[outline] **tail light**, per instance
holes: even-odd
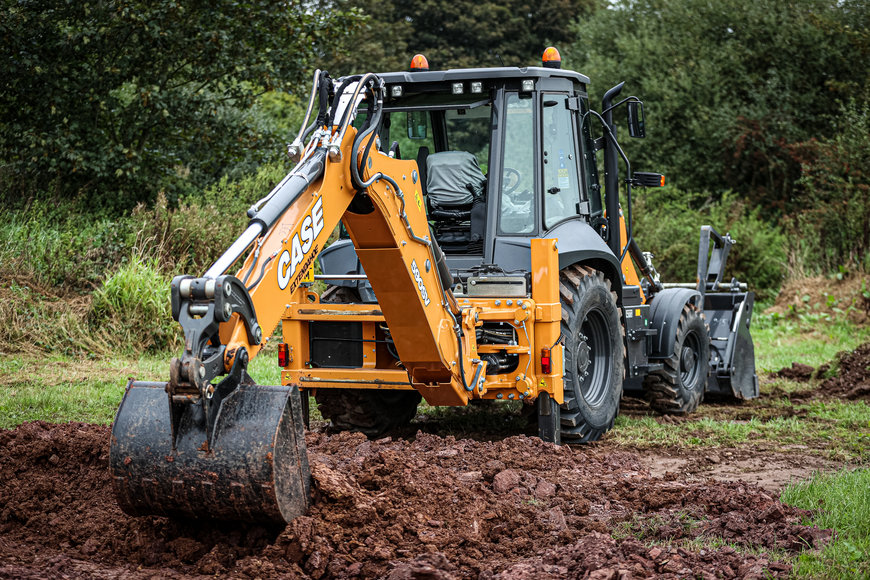
[[[551,349],[546,347],[541,349],[541,368],[543,374],[552,374],[552,368]]]
[[[279,343],[278,348],[278,365],[281,367],[287,367],[290,362],[289,345],[286,343]]]

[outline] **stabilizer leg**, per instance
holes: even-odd
[[[538,429],[539,437],[545,441],[561,445],[561,433],[560,406],[545,392],[541,392],[536,400],[536,404],[538,415]]]

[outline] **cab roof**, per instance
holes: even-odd
[[[479,68],[420,71],[403,71],[383,73],[378,75],[388,84],[438,83],[443,82],[494,79],[542,79],[556,78],[565,79],[585,84],[589,84],[589,78],[583,74],[570,70],[539,67],[495,67],[493,68]]]

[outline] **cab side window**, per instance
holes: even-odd
[[[535,189],[533,102],[532,98],[522,98],[516,93],[506,94],[504,130],[504,144],[503,167],[499,196],[500,202],[499,231],[508,234],[520,234],[529,233],[534,230],[536,210],[534,193]]]
[[[567,106],[568,95],[546,94],[542,100],[543,111],[542,118],[542,126],[544,193],[544,225],[547,229],[567,218],[577,216],[580,199],[580,184],[579,179],[575,128],[572,112]]]
[[[585,98],[581,98],[581,105],[580,118],[586,120],[582,124],[582,135],[584,171],[590,207],[590,213],[592,217],[601,216],[603,213],[601,193],[599,182],[596,153],[591,134],[590,124],[594,121],[588,114],[589,109],[588,102]]]

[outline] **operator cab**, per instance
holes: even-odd
[[[480,256],[491,262],[500,237],[542,237],[566,220],[594,220],[603,211],[589,123],[582,123],[582,114],[588,110],[586,86],[589,79],[575,72],[546,67],[504,68],[431,71],[426,68],[380,75],[388,85],[381,142],[394,156],[417,161],[434,235],[448,256]]]
[[[379,74],[387,86],[379,142],[382,153],[417,162],[419,174],[416,184],[425,201],[432,233],[447,257],[451,271],[460,276],[486,264],[498,264],[504,271],[529,269],[529,240],[536,237],[583,238],[572,233],[581,226],[601,243],[602,203],[590,124],[582,118],[588,110],[587,77],[576,72],[553,67],[545,58],[544,67],[511,67],[428,71],[428,63],[415,56],[416,65],[409,71]],[[361,272],[352,268],[347,257],[339,260],[339,247],[329,247],[320,256],[323,272],[346,273]],[[350,243],[341,253],[352,252]]]

